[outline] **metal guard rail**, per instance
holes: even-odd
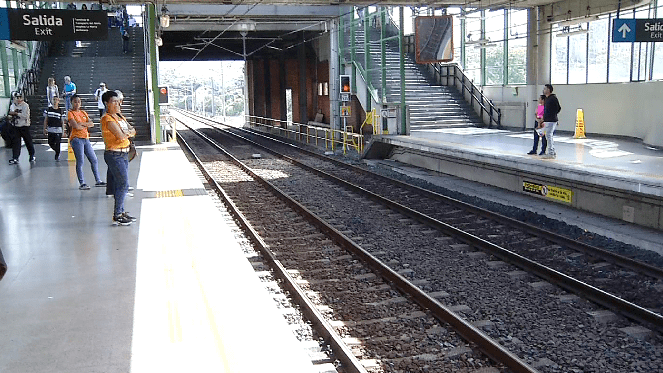
[[[40,41],[35,48],[30,69],[26,69],[22,73],[16,90],[24,95],[35,95],[39,84],[39,80],[41,69],[49,47],[49,43],[44,41]]]
[[[319,140],[324,141],[325,147],[327,149],[335,150],[337,142],[342,145],[343,153],[345,155],[350,148],[354,148],[358,154],[362,154],[364,145],[364,136],[350,131],[327,128],[285,121],[277,119],[250,115],[245,116],[246,123],[253,127],[266,127],[277,131],[279,135],[285,132],[285,137],[289,139],[291,133],[294,140],[310,144],[312,139],[315,141],[315,145],[319,146]],[[319,136],[320,132],[324,133],[324,136]]]
[[[442,76],[442,71],[443,67],[446,67],[446,77],[448,82],[449,78],[454,77],[453,85],[456,86],[457,81],[460,80],[461,86],[461,93],[465,98],[465,90],[470,94],[470,103],[473,107],[475,102],[478,104],[481,109],[481,118],[483,122],[483,112],[489,114],[489,120],[488,127],[491,128],[494,122],[498,128],[501,128],[501,110],[494,105],[493,102],[484,95],[482,90],[475,85],[471,79],[469,79],[460,66],[454,63],[443,64],[439,63],[432,64],[438,76]],[[454,70],[453,74],[450,74],[450,69]]]

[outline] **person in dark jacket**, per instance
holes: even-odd
[[[552,159],[556,158],[556,154],[554,146],[553,135],[558,123],[558,118],[557,114],[562,110],[556,95],[552,93],[554,87],[550,84],[546,84],[543,89],[543,93],[546,97],[544,104],[544,112],[542,121],[544,125],[544,135],[547,141],[547,154],[543,157]]]

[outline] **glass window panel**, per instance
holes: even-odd
[[[474,44],[466,44],[465,51],[465,64],[464,69],[469,78],[475,82],[475,84],[480,84],[481,80],[481,68],[480,49]],[[481,24],[480,13],[476,12],[466,16],[466,20],[465,37],[466,43],[481,39]]]
[[[457,62],[461,61],[461,21],[459,17],[460,8],[449,8],[447,13],[453,15],[453,34],[452,41],[454,49],[454,61]]]
[[[610,37],[609,75],[608,82],[627,82],[630,80],[631,62],[631,43],[623,43],[621,42],[613,43]],[[633,18],[633,12],[623,12],[620,18]]]
[[[573,35],[568,37],[569,39],[569,60],[568,83],[571,84],[586,84],[587,52],[587,35]]]
[[[508,84],[526,84],[526,79],[527,44],[527,34],[528,10],[512,10],[510,13],[508,36],[509,41],[508,46]]]
[[[588,45],[589,49],[588,60],[588,83],[605,83],[607,78],[607,62],[608,40],[609,25],[608,18],[604,18],[597,21],[592,22],[589,24]]]
[[[652,69],[652,79],[661,80],[663,79],[663,43],[652,43],[654,51],[654,59]]]
[[[404,19],[404,30],[403,28],[404,35],[410,35],[414,33],[414,20],[413,11],[411,7],[404,7],[403,15]]]
[[[634,81],[641,81],[646,79],[646,64],[647,56],[646,58],[647,43],[635,43],[633,46],[633,57],[632,61],[633,65],[631,80]]]
[[[552,84],[567,84],[567,75],[568,41],[568,37],[557,37],[555,32],[553,32],[552,39],[551,68],[551,80]]]
[[[504,17],[505,13],[504,10],[498,10],[496,11],[490,11],[486,12],[485,21],[485,37],[492,42],[488,45],[485,49],[486,53],[485,67],[486,75],[485,83],[488,85],[499,85],[504,84],[504,29],[505,21]]]

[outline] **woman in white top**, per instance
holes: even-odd
[[[49,108],[53,107],[53,97],[59,96],[59,91],[58,87],[55,82],[55,78],[51,77],[49,79],[48,77],[47,96],[47,100],[48,106]]]

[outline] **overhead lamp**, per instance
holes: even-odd
[[[489,42],[487,43],[477,44],[475,45],[475,49],[484,49],[489,47],[493,47],[497,45],[495,42]]]
[[[161,9],[160,23],[162,28],[168,28],[170,24],[170,17],[168,13],[168,10],[166,6],[167,5],[163,5]]]
[[[585,17],[559,22],[553,22],[556,23],[557,27],[567,27],[574,26],[580,24],[599,20],[599,16],[587,16],[589,17]]]
[[[243,21],[238,23],[237,25],[238,31],[242,32],[255,31],[256,29],[256,22],[251,20],[245,20]]]
[[[490,43],[490,39],[479,39],[475,41],[470,40],[466,41],[467,46],[468,45],[477,44],[484,45],[488,43]]]
[[[583,29],[580,25],[578,29],[570,30],[568,27],[564,28],[567,30],[556,34],[556,37],[566,37],[576,35],[583,35],[588,33],[588,29]]]

